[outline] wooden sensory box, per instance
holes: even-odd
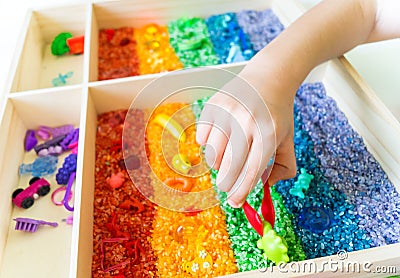
[[[96,126],[96,117],[101,113],[118,109],[127,109],[137,94],[150,82],[161,74],[145,75],[97,82],[97,57],[99,28],[140,27],[148,23],[164,24],[182,16],[195,16],[204,17],[214,14],[245,9],[263,10],[270,7],[286,27],[302,13],[302,9],[292,0],[237,0],[233,1],[219,0],[189,1],[169,0],[165,1],[147,0],[130,1],[102,1],[86,4],[32,10],[27,16],[6,89],[1,95],[0,172],[0,195],[2,199],[0,203],[0,277],[91,277],[94,171]],[[42,229],[39,234],[28,235],[14,232],[13,218],[17,216],[34,217],[58,221],[67,214],[65,210],[55,211],[51,202],[42,200],[43,204],[25,211],[12,206],[10,195],[17,186],[26,186],[27,178],[18,176],[18,167],[27,157],[23,149],[23,140],[26,129],[36,128],[41,124],[52,126],[72,124],[80,127],[80,132],[77,175],[74,192],[74,226],[60,225],[56,230]],[[343,57],[318,66],[308,77],[308,81],[322,81],[328,94],[334,98],[355,129],[364,139],[370,151],[380,163],[399,192],[400,190],[400,125]],[[349,253],[349,260],[361,262],[369,261],[376,265],[400,267],[400,243],[387,246]],[[85,35],[85,51],[84,55],[56,58],[49,53],[49,45],[54,36],[63,31],[70,31],[74,36]],[[168,77],[171,84],[182,83],[189,79],[204,83],[209,69],[195,69],[176,73]],[[74,73],[68,86],[51,88],[51,79],[72,69]],[[229,65],[216,66],[238,73],[245,63],[238,63]],[[251,272],[235,274],[239,277],[266,276],[272,273]],[[320,264],[337,256],[332,256],[313,260]],[[219,86],[228,80],[214,80],[212,85]],[[353,277],[358,273],[342,273],[335,274]],[[283,275],[274,267],[273,276]],[[327,271],[324,276],[336,275]],[[194,101],[189,97],[180,101]],[[364,272],[358,276],[367,276]],[[162,91],[154,93],[162,95]]]

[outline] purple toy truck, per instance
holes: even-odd
[[[37,177],[33,177],[29,182],[29,187],[25,189],[19,188],[14,191],[12,195],[12,202],[18,207],[26,209],[30,208],[33,204],[35,199],[39,198],[39,196],[44,196],[48,194],[50,190],[50,183],[46,180],[42,178]]]

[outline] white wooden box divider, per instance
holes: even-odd
[[[232,1],[220,0],[188,1],[170,0],[166,1],[146,0],[130,1],[101,1],[83,5],[37,9],[29,12],[21,37],[21,43],[17,49],[7,89],[1,96],[0,149],[0,195],[3,199],[0,203],[0,278],[21,277],[91,277],[95,143],[97,114],[123,108],[127,109],[134,98],[147,84],[163,74],[146,75],[97,82],[98,33],[100,28],[139,27],[152,22],[163,24],[183,16],[198,16],[202,17],[225,12],[246,9],[262,10],[271,7],[286,27],[302,14],[302,9],[292,0],[238,0]],[[13,218],[18,216],[41,218],[58,222],[67,215],[66,209],[55,209],[49,198],[39,199],[40,204],[24,211],[11,205],[11,194],[17,186],[26,187],[27,178],[18,176],[19,164],[32,158],[23,151],[23,140],[26,129],[36,128],[40,125],[56,126],[70,123],[80,127],[80,132],[77,176],[74,187],[74,226],[61,225],[56,229],[41,229],[39,235],[14,232]],[[343,57],[323,64],[310,73],[306,81],[322,81],[328,94],[336,100],[354,128],[364,139],[370,151],[380,163],[399,192],[400,189],[400,124]],[[349,253],[349,259],[360,262],[367,261],[384,266],[394,265],[400,268],[400,243]],[[85,55],[65,57],[53,57],[49,52],[49,45],[55,36],[62,31],[69,31],[74,35],[85,35]],[[171,82],[178,82],[185,78],[200,79],[205,78],[207,69],[182,71],[170,76]],[[74,73],[69,86],[52,88],[51,79],[72,69]],[[257,271],[234,274],[239,277],[261,276],[300,276],[305,274],[281,273],[274,267],[275,271],[264,273]],[[238,73],[245,63],[218,66]],[[380,275],[371,273],[346,273],[348,277]],[[327,272],[314,274],[325,277],[344,274]],[[335,256],[314,259],[320,265]]]

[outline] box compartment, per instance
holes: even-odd
[[[272,9],[279,18],[283,25],[286,26],[302,14],[302,9],[291,1],[261,1],[257,0],[249,1],[235,1],[226,6],[226,2],[221,0],[215,1],[208,0],[199,2],[193,0],[181,2],[176,0],[165,2],[153,0],[149,1],[137,1],[133,4],[129,1],[114,1],[96,2],[93,4],[92,17],[90,51],[90,58],[89,81],[98,81],[98,60],[99,38],[99,30],[103,29],[127,27],[140,28],[147,24],[154,23],[161,25],[166,25],[171,21],[183,17],[200,17],[205,18],[209,16],[229,12],[238,12],[242,10],[259,10]],[[221,66],[224,67],[236,66],[234,64],[225,64]],[[149,78],[153,75],[159,74],[148,74]],[[291,10],[287,15],[286,10]],[[245,64],[241,62],[236,64]]]
[[[128,109],[131,103],[144,87],[165,74],[146,75],[103,81],[98,81],[98,42],[99,30],[103,28],[140,27],[148,23],[166,24],[170,21],[185,16],[205,17],[214,14],[239,11],[245,9],[261,10],[271,8],[285,27],[302,14],[302,10],[293,0],[267,1],[256,0],[227,2],[223,0],[187,1],[172,0],[164,1],[150,0],[122,1],[96,1],[87,5],[78,5],[35,10],[30,12],[25,24],[21,45],[17,48],[15,68],[10,71],[11,79],[2,106],[0,125],[0,179],[2,183],[0,194],[6,200],[0,203],[1,220],[0,231],[0,278],[11,277],[91,277],[91,265],[93,249],[93,209],[95,178],[95,145],[98,114],[119,109]],[[80,127],[78,166],[74,192],[74,226],[67,226],[59,221],[68,214],[66,209],[55,207],[49,200],[40,200],[29,210],[14,208],[9,197],[17,186],[26,187],[28,177],[19,177],[18,167],[27,157],[23,148],[23,139],[26,130],[41,125],[55,126],[71,123]],[[364,139],[369,150],[381,165],[399,192],[400,190],[400,141],[400,124],[343,57],[321,65],[308,76],[307,82],[322,82],[329,96],[335,99],[353,127]],[[394,244],[349,253],[348,261],[370,262],[375,266],[400,266],[399,244]],[[85,35],[85,55],[56,57],[51,55],[49,46],[56,35],[69,30],[73,35]],[[207,77],[208,67],[174,72],[165,77],[170,84],[184,85],[190,80],[195,82],[203,80],[216,87],[229,80],[214,80]],[[42,227],[35,234],[15,233],[13,217],[23,216],[59,222],[60,226],[56,229]],[[276,266],[269,271],[258,270],[236,274],[231,277],[274,276],[304,276],[304,273],[282,273]],[[69,87],[52,88],[51,81],[60,73],[64,74],[72,69],[75,73],[68,81]],[[378,273],[332,273],[327,268],[323,274],[315,273],[309,276],[346,276],[351,277],[386,276]],[[210,68],[222,68],[238,73],[246,63],[217,65]],[[316,263],[319,270],[329,259],[337,260],[336,255],[307,261]],[[137,104],[137,108],[146,108],[153,100],[154,95],[150,94]],[[191,102],[206,92],[197,92],[177,100]],[[155,93],[165,96],[166,90]]]
[[[25,38],[22,47],[18,50],[19,57],[15,74],[12,83],[11,92],[16,92],[53,87],[52,80],[60,74],[64,75],[71,71],[73,72],[72,76],[66,79],[66,85],[71,85],[83,83],[84,59],[85,54],[77,55],[65,54],[62,56],[54,56],[51,52],[51,44],[54,38],[61,32],[70,32],[73,37],[86,35],[87,5],[78,5],[61,8],[55,8],[39,10],[34,10],[28,15]]]
[[[3,200],[0,205],[0,211],[2,211],[0,237],[0,277],[52,277],[56,272],[58,277],[69,277],[69,264],[72,241],[72,227],[61,220],[73,214],[61,206],[55,206],[51,201],[51,194],[58,186],[55,178],[55,174],[43,177],[51,184],[51,191],[45,196],[41,197],[28,209],[19,208],[12,204],[11,199],[12,192],[17,188],[27,188],[31,175],[19,175],[19,166],[23,163],[32,163],[37,156],[34,150],[24,152],[24,137],[27,129],[36,129],[41,125],[54,127],[67,124],[72,124],[78,128],[80,123],[82,88],[72,90],[65,90],[56,94],[52,93],[24,94],[9,98],[6,104],[5,113],[1,122],[1,128],[2,132],[0,138],[1,145],[0,156],[2,163],[0,169],[0,179],[3,185],[0,189]],[[41,227],[34,233],[28,233],[21,231],[14,231],[15,222],[12,220],[17,217],[24,217],[45,220],[51,222],[56,222],[60,225],[55,228],[45,226]],[[60,155],[57,162],[59,169],[68,153]],[[77,176],[81,175],[81,170],[77,169]]]
[[[345,113],[354,129],[363,137],[368,148],[386,172],[398,191],[400,191],[400,175],[395,171],[400,165],[400,154],[396,151],[391,152],[388,146],[395,149],[400,148],[400,143],[396,142],[394,134],[400,134],[400,125],[390,113],[367,87],[357,79],[357,75],[345,59],[336,59],[322,65],[313,70],[305,82],[323,82],[328,95],[336,100],[341,110]],[[132,102],[147,85],[152,86],[153,79],[145,78],[139,80],[135,78],[130,78],[119,82],[95,83],[89,89],[86,127],[85,154],[85,165],[90,165],[83,170],[84,184],[81,201],[86,205],[81,207],[80,216],[86,220],[80,222],[79,237],[86,240],[79,240],[76,264],[76,277],[91,277],[91,262],[89,262],[93,249],[92,242],[92,231],[88,223],[93,224],[93,207],[88,206],[93,203],[94,181],[93,166],[95,162],[94,150],[96,135],[96,119],[99,114],[120,109],[129,109]],[[399,256],[397,251],[400,247],[400,243],[353,252],[349,252],[349,260],[360,262],[370,261],[374,266],[387,266],[392,265],[399,266]],[[180,86],[184,87],[190,84],[207,84],[209,80],[210,69],[204,68],[184,70],[168,74],[161,78],[166,78],[164,89],[154,93],[160,99],[165,99],[170,87]],[[209,93],[208,91],[194,90],[192,94],[184,95],[177,100],[186,102],[191,102]],[[141,102],[135,102],[135,108],[148,108],[149,104],[154,103],[154,95],[145,94]],[[337,260],[336,255],[307,261],[308,263],[315,262],[322,270],[322,266],[328,259]],[[257,271],[235,274],[234,277],[247,277],[261,273]],[[217,88],[226,82],[228,79],[215,81],[212,85]],[[275,266],[270,274],[283,276]],[[364,277],[365,273],[351,273],[350,277]],[[291,276],[302,276],[293,272]],[[174,97],[167,101],[177,101]],[[338,272],[331,275],[344,275]],[[239,71],[240,67],[235,68]]]

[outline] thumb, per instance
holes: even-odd
[[[287,136],[281,143],[277,150],[273,167],[270,175],[268,179],[269,185],[273,185],[280,180],[283,180],[295,177],[296,173],[296,161],[295,157],[293,141],[291,137]]]

